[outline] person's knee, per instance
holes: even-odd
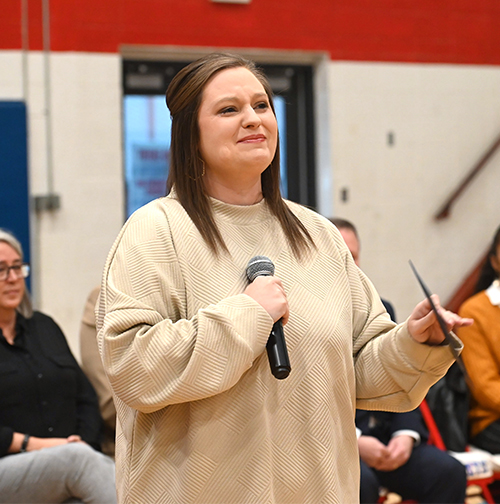
[[[115,465],[113,460],[109,457],[95,450],[91,447],[83,443],[71,443],[67,445],[64,445],[65,449],[61,450],[63,458],[69,461],[66,473],[68,487],[71,488],[73,495],[80,497],[86,496],[86,502],[116,503],[115,474]]]
[[[83,442],[76,442],[72,443],[68,443],[66,446],[64,444],[66,452],[75,456],[89,456],[94,453],[96,453],[96,450],[87,444]]]
[[[458,460],[446,453],[446,456],[442,456],[439,461],[439,464],[435,466],[435,470],[439,472],[441,477],[444,477],[448,480],[449,484],[461,484],[466,485],[467,478],[466,469],[464,465]]]
[[[75,472],[84,473],[98,469],[107,472],[107,465],[113,466],[109,469],[114,472],[114,465],[113,461],[85,443],[77,442],[59,446],[49,449],[51,450],[50,457],[52,465],[56,465],[60,467],[60,472],[66,473],[70,478]],[[108,458],[110,462],[107,464]]]
[[[45,456],[50,458],[54,462],[58,462],[64,466],[65,464],[69,465],[73,465],[74,462],[90,456],[91,454],[89,450],[93,449],[84,443],[69,443],[57,446],[51,448],[45,449]]]
[[[450,484],[454,485],[461,486],[465,489],[467,482],[467,478],[466,467],[459,461],[451,456],[449,457],[452,461],[449,461],[449,465],[447,469],[445,474],[447,474],[450,479]]]
[[[422,500],[426,502],[464,502],[467,480],[465,465],[447,453],[432,447],[427,447],[426,456],[420,459],[421,475],[421,484],[418,491],[418,500]]]

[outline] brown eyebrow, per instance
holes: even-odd
[[[22,264],[22,260],[20,259],[15,259],[12,264],[14,265],[21,264]],[[8,266],[8,263],[5,261],[0,261],[0,266]]]
[[[238,100],[238,96],[227,96],[217,100],[214,104],[214,106],[217,106],[222,103],[226,101],[231,101]],[[253,95],[253,99],[264,97],[268,98],[268,97],[267,93],[263,92],[258,92],[260,93],[256,93]]]

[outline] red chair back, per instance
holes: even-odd
[[[446,447],[444,443],[435,421],[425,398],[420,405],[420,410],[424,419],[426,425],[429,432],[429,437],[428,444],[434,445],[441,450],[446,451]]]
[[[420,409],[429,433],[428,443],[435,446],[441,450],[446,451],[446,447],[430,409],[425,398],[420,405]],[[488,504],[495,504],[495,502],[490,491],[489,486],[493,481],[493,476],[481,479],[476,479],[468,481],[468,485],[476,485],[480,487],[484,498]]]

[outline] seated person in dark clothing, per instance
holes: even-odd
[[[445,452],[426,444],[428,436],[420,411],[418,409],[405,413],[398,413],[356,410],[356,423],[358,434],[358,446],[360,454],[361,481],[360,488],[360,503],[365,504],[378,503],[380,487],[385,487],[391,491],[397,493],[404,499],[418,500],[419,504],[428,503],[464,503],[467,477],[465,467],[458,461]],[[331,219],[342,235],[358,267],[360,246],[357,230],[350,222],[342,219]],[[391,317],[395,322],[395,314],[392,305],[383,299],[382,301]]]
[[[466,477],[465,466],[446,452],[427,444],[427,433],[419,409],[405,413],[373,412],[361,410],[356,411],[356,425],[359,430],[358,446],[360,451],[361,480],[360,493],[360,502],[368,504],[378,502],[380,486],[398,494],[404,499],[413,499],[421,503],[463,503],[465,499]]]
[[[104,504],[116,502],[113,460],[100,452],[102,424],[95,392],[74,358],[61,330],[51,318],[41,313],[32,311],[24,280],[29,275],[29,265],[24,263],[20,243],[9,233],[0,229],[0,503],[60,503],[65,501]]]

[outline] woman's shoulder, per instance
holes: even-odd
[[[284,199],[285,204],[288,206],[297,217],[306,217],[314,219],[317,218],[324,218],[318,213],[315,210],[304,205],[287,199]]]
[[[169,195],[157,198],[140,207],[132,213],[127,222],[133,222],[146,219],[165,218],[170,214],[176,214],[184,211],[183,207],[177,199],[172,195]]]
[[[335,228],[335,226],[326,218],[313,209],[298,203],[288,200],[284,200],[287,205],[292,212],[302,221],[305,226],[307,224],[316,226],[321,228],[328,229]]]
[[[485,291],[484,290],[477,293],[470,297],[465,301],[461,305],[458,312],[462,317],[470,317],[478,314],[488,309],[493,306],[490,301]]]
[[[337,246],[339,245],[344,249],[345,243],[339,231],[330,220],[312,209],[300,204],[285,199],[286,204],[295,215],[303,224],[314,239],[324,239],[328,241],[333,240]]]
[[[28,321],[33,324],[57,325],[53,318],[46,314],[42,312],[38,311],[33,311],[32,315],[29,319],[25,319]]]
[[[49,331],[54,334],[61,335],[64,337],[62,330],[55,320],[50,316],[46,314],[39,311],[34,311],[32,316],[29,319],[25,319],[27,325],[32,327],[39,331]]]
[[[144,205],[131,214],[123,226],[116,242],[131,241],[137,243],[143,241],[149,241],[155,237],[162,236],[169,232],[169,221],[186,218],[187,214],[179,201],[168,195],[164,197],[157,198]]]
[[[171,196],[165,196],[151,201],[134,212],[124,224],[109,252],[106,264],[107,270],[118,256],[128,256],[127,263],[133,259],[136,261],[147,258],[153,262],[158,253],[170,255],[175,255],[174,246],[173,229],[187,230],[191,222],[180,202]]]
[[[34,311],[31,317],[26,318],[19,314],[19,322],[24,328],[24,330],[33,335],[33,337],[37,336],[44,346],[49,345],[49,346],[62,341],[66,347],[67,343],[67,340],[61,328],[52,317],[39,311]]]

